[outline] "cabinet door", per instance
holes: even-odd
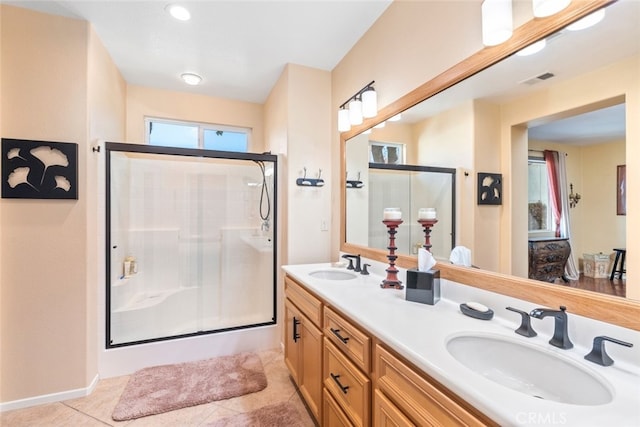
[[[398,408],[383,395],[380,391],[376,389],[374,395],[373,411],[374,413],[374,427],[413,427],[414,425]]]
[[[325,388],[323,392],[324,399],[323,404],[323,426],[330,427],[354,427],[342,410],[339,405]]]
[[[297,345],[301,341],[300,326],[302,316],[295,306],[291,302],[289,299],[285,299],[284,354],[284,359],[287,366],[293,379],[296,384],[300,384],[300,375],[301,345]]]
[[[297,328],[302,338],[298,341],[301,345],[300,362],[299,368],[300,374],[298,384],[300,392],[306,401],[309,408],[319,422],[322,398],[322,348],[323,344],[322,340],[323,336],[321,331],[306,317],[302,316],[301,322]]]

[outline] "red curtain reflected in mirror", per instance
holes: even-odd
[[[617,215],[626,215],[626,165],[617,165],[617,182],[616,191],[617,211]]]

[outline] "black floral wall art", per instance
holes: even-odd
[[[78,199],[78,145],[74,143],[52,142],[2,138],[2,198],[55,199]]]
[[[502,174],[494,173],[478,173],[478,190],[477,205],[502,205]]]

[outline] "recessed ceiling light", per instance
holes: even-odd
[[[184,7],[176,4],[170,4],[165,8],[170,15],[174,17],[174,18],[182,21],[186,21],[190,19],[191,16],[189,11]]]
[[[194,73],[182,73],[181,76],[182,80],[186,83],[190,85],[197,85],[202,81],[202,77]]]

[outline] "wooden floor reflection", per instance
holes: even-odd
[[[555,283],[570,287],[592,291],[615,296],[626,297],[626,278],[610,280],[607,278],[597,278],[587,277],[581,274],[578,280],[571,280],[567,283],[559,280]]]

